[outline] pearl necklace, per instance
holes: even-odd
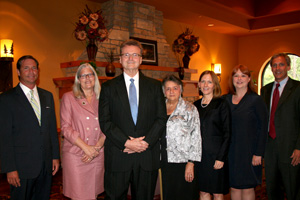
[[[210,103],[211,99],[207,104],[203,105],[202,100],[203,102],[203,97],[201,100],[201,106],[202,108],[206,108]]]

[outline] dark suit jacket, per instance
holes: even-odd
[[[276,135],[279,152],[279,158],[281,162],[290,163],[291,159],[290,157],[295,149],[300,150],[300,86],[300,82],[289,78],[281,95],[279,100],[275,114],[275,125]],[[272,89],[274,81],[261,89],[261,95],[267,105],[270,114],[270,106]]]
[[[137,162],[144,170],[151,171],[159,168],[160,152],[159,142],[158,141],[165,127],[166,121],[166,110],[164,98],[162,91],[162,87],[160,82],[151,78],[149,78],[140,73],[139,76],[139,102],[137,124],[134,124],[131,114],[127,91],[123,74],[113,79],[102,84],[102,86],[99,103],[99,120],[101,129],[106,136],[105,147],[105,169],[111,171],[127,171],[132,168],[133,164]],[[129,139],[129,135],[135,138],[143,136],[146,136],[144,140],[149,144],[149,148],[145,151],[141,153],[128,154],[123,152],[125,142]]]
[[[39,122],[29,101],[19,85],[18,84],[15,88],[0,95],[0,148],[1,168],[1,172],[5,173],[17,170],[21,179],[31,179],[37,177],[44,163],[48,173],[52,173],[52,159],[59,159],[59,147],[57,135],[57,131],[53,97],[51,93],[38,87],[38,92],[40,100],[41,110],[41,126],[39,126]]]
[[[205,111],[201,106],[201,99],[197,100],[194,104],[197,108],[200,114],[201,128],[202,143],[203,149],[203,153],[209,154],[209,155],[213,156],[216,160],[223,161],[227,160],[228,153],[230,140],[231,130],[231,113],[230,108],[228,104],[225,99],[219,98],[215,98],[217,99],[212,99],[209,105]]]

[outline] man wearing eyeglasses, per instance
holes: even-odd
[[[151,78],[145,76],[139,71],[139,67],[142,62],[142,48],[140,43],[134,40],[127,40],[120,47],[121,54],[120,59],[123,69],[123,74],[109,81],[103,83],[99,103],[99,120],[101,129],[106,136],[105,147],[105,176],[104,178],[106,195],[106,199],[117,200],[126,200],[129,185],[131,188],[132,199],[143,200],[152,200],[154,195],[158,172],[160,156],[160,149],[158,141],[165,127],[166,119],[166,111],[162,89],[160,82]]]

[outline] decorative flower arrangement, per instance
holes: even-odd
[[[181,54],[186,54],[189,56],[193,55],[193,54],[199,50],[200,46],[198,42],[198,38],[200,37],[194,37],[196,36],[192,35],[192,31],[188,28],[186,28],[186,30],[181,34],[180,34],[176,40],[174,40],[172,47],[173,52]]]
[[[79,17],[79,21],[76,24],[76,26],[74,34],[76,39],[81,41],[94,42],[102,42],[107,39],[108,35],[108,32],[105,25],[105,20],[102,16],[102,11],[98,10],[94,12],[86,5],[86,9],[83,11]]]

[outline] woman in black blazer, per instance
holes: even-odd
[[[250,71],[245,65],[239,65],[232,69],[232,72],[229,85],[230,93],[224,97],[228,102],[231,109],[232,121],[232,131],[231,142],[228,155],[229,165],[229,179],[231,190],[231,199],[233,200],[250,199],[255,200],[255,187],[262,182],[262,156],[263,158],[266,143],[268,128],[268,115],[266,106],[262,98],[255,93],[251,77]]]
[[[226,100],[220,98],[221,94],[221,88],[217,77],[213,71],[204,71],[200,76],[198,85],[199,87],[199,93],[203,97],[194,103],[198,110],[200,115],[202,142],[203,147],[202,160],[196,163],[195,173],[198,174],[200,194],[201,200],[207,200],[211,199],[211,194],[213,194],[215,200],[224,200],[224,194],[229,193],[228,169],[227,164],[227,156],[230,138],[231,126],[230,110]]]

